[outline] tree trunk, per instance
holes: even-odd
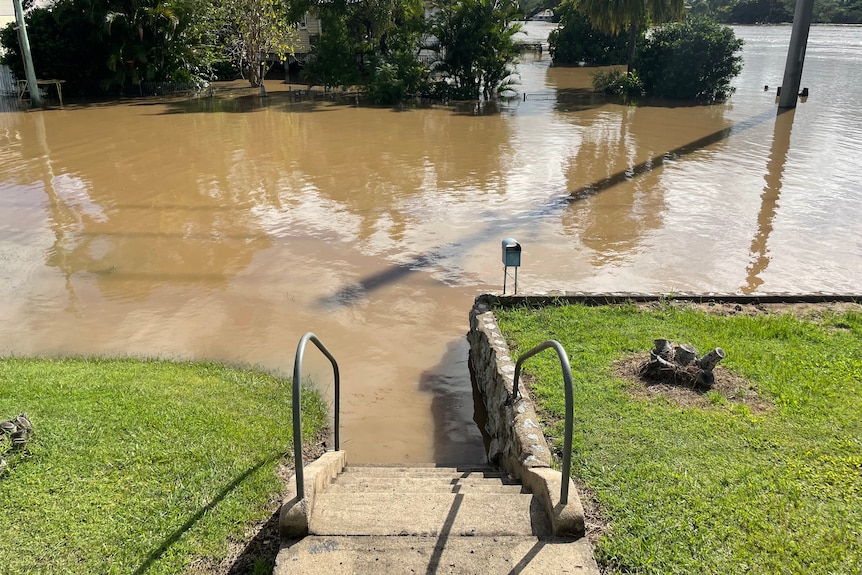
[[[629,29],[628,55],[627,62],[627,73],[630,73],[634,71],[634,62],[636,51],[636,45],[638,33],[638,27],[636,23],[632,22]]]

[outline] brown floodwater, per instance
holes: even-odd
[[[789,292],[808,291],[858,292],[862,273],[862,188],[858,168],[862,150],[862,27],[815,27],[811,33],[803,80],[812,95],[793,112],[776,116],[775,88],[781,81],[790,27],[735,28],[746,41],[745,67],[730,101],[717,106],[619,105],[589,94],[590,69],[550,67],[547,56],[524,55],[518,98],[498,105],[393,109],[358,105],[352,101],[296,100],[295,87],[269,81],[266,99],[253,90],[226,90],[212,97],[78,104],[36,112],[21,112],[14,100],[0,100],[0,353],[20,355],[94,354],[213,359],[250,364],[289,375],[298,338],[312,330],[337,357],[342,375],[342,443],[353,462],[480,462],[484,456],[467,365],[467,314],[475,294],[502,289],[500,240],[511,235],[524,245],[519,290]],[[305,371],[331,394],[330,365],[310,346]]]

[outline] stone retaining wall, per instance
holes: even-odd
[[[508,468],[515,465],[527,468],[538,467],[551,467],[550,451],[539,425],[534,406],[525,387],[520,385],[519,393],[521,397],[516,403],[512,395],[514,380],[515,364],[510,355],[508,347],[497,325],[495,316],[487,304],[477,302],[470,314],[470,329],[468,336],[470,347],[470,363],[487,411],[486,430],[491,438],[488,457],[490,461]]]
[[[562,474],[551,468],[551,454],[538,421],[534,406],[525,387],[519,386],[519,398],[513,398],[515,364],[489,305],[478,300],[470,313],[470,329],[468,336],[470,347],[470,363],[487,412],[486,432],[491,436],[488,459],[519,479],[539,500],[550,518],[555,535],[582,537],[585,533],[584,510],[573,482],[569,479],[567,503],[561,503]]]

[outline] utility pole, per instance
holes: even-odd
[[[27,35],[23,10],[21,0],[13,0],[18,29],[19,41],[21,48],[24,61],[26,79],[28,83],[31,100],[31,105],[35,107],[42,107],[41,97],[33,64],[30,48],[29,40]]]
[[[782,109],[795,108],[797,103],[797,96],[799,89],[810,27],[812,19],[814,0],[797,0],[794,16],[794,20],[788,52],[779,102],[779,113]]]

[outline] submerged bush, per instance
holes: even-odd
[[[644,89],[643,84],[638,76],[635,72],[626,73],[620,67],[605,71],[599,71],[592,75],[593,90],[610,95],[615,95],[627,98],[636,98],[644,95]]]
[[[647,95],[672,99],[691,100],[706,103],[710,103],[727,99],[732,93],[731,81],[741,70],[742,57],[738,54],[742,48],[743,41],[736,38],[732,29],[714,21],[703,18],[694,18],[684,22],[668,24],[655,29],[638,53],[635,65]]]

